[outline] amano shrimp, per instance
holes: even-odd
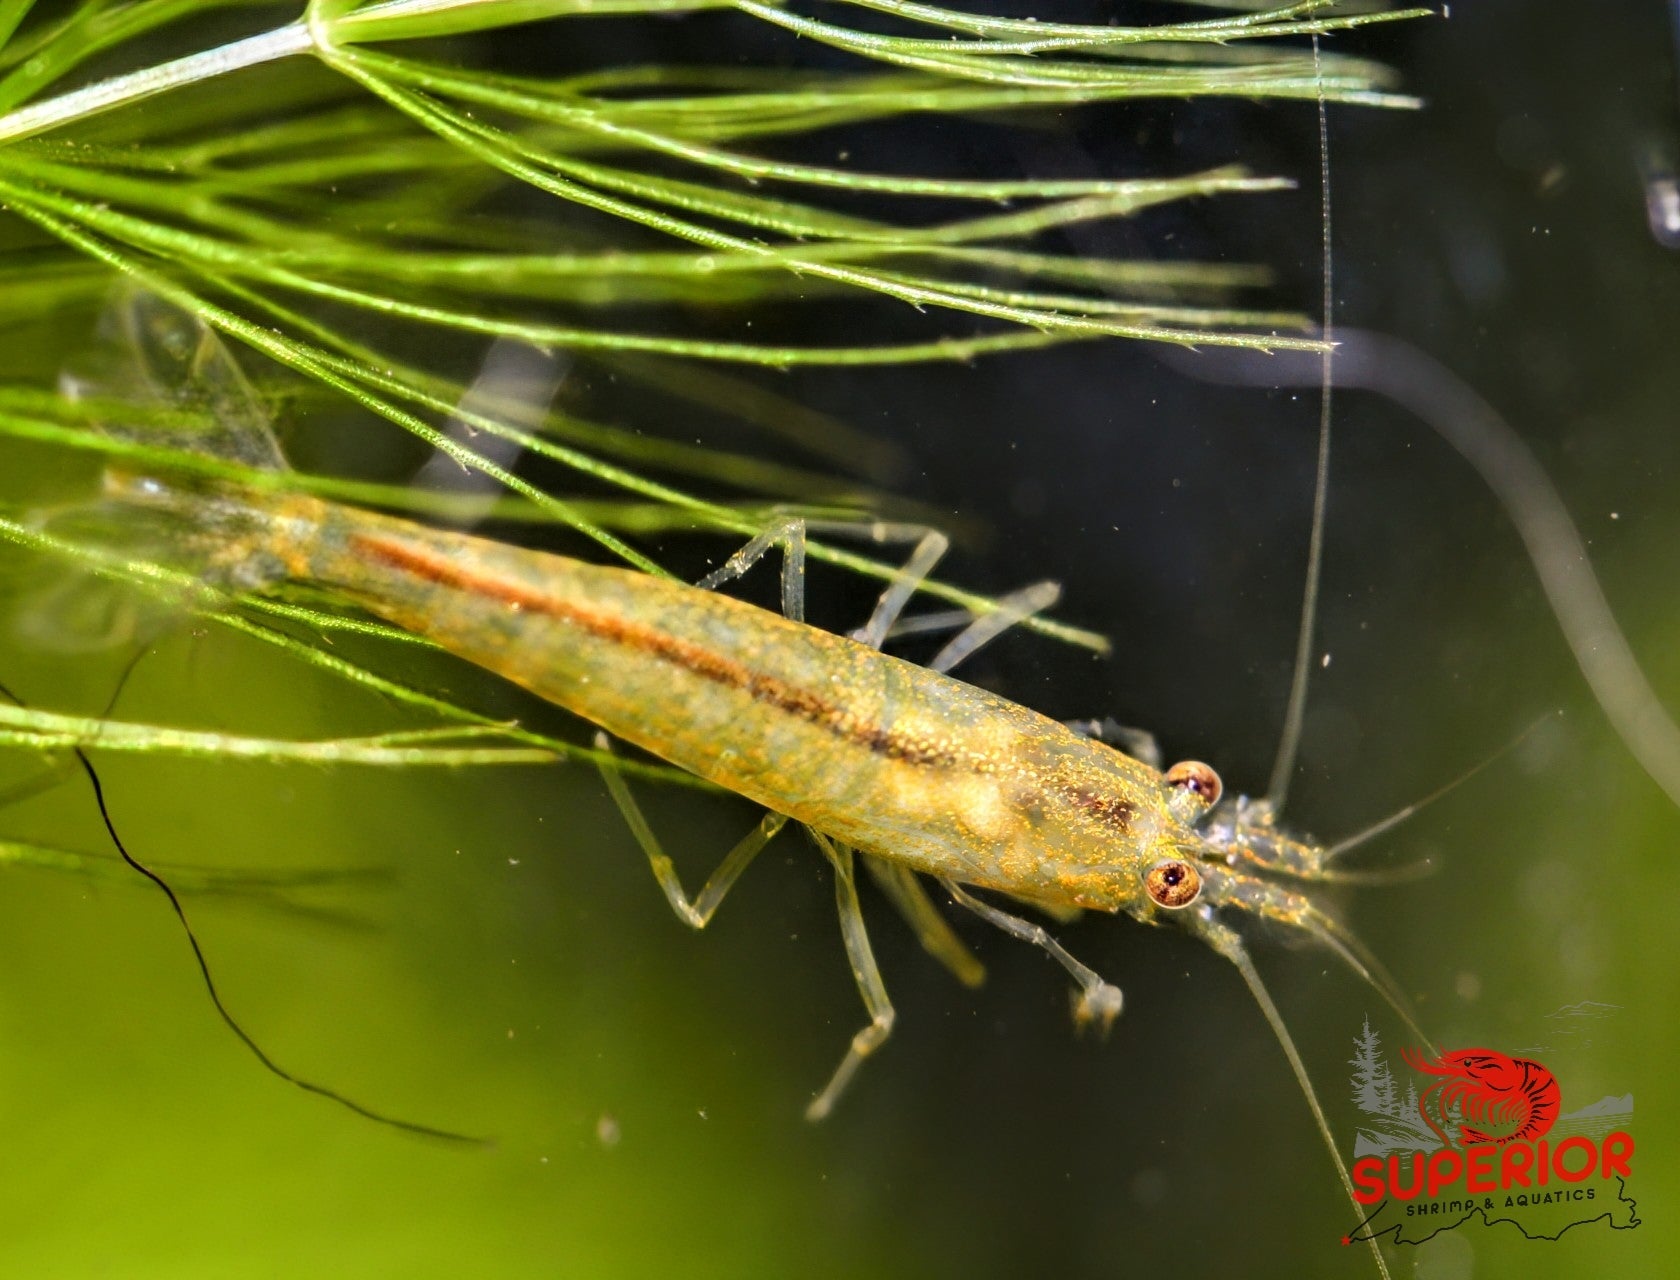
[[[450,531],[301,493],[111,470],[106,495],[182,529],[178,552],[210,578],[250,591],[294,581],[321,588],[573,712],[613,736],[764,806],[768,813],[691,899],[615,768],[603,772],[673,909],[687,925],[704,928],[739,875],[788,820],[804,824],[833,870],[842,937],[869,1017],[807,1113],[825,1117],[860,1064],[889,1038],[895,1015],[870,945],[855,883],[861,861],[918,931],[926,948],[969,981],[977,967],[931,902],[920,878],[935,880],[957,903],[1058,960],[1077,984],[1076,1018],[1106,1030],[1122,1009],[1122,991],[1075,958],[1044,928],[976,896],[985,890],[1056,916],[1086,909],[1186,929],[1236,966],[1278,1037],[1350,1197],[1353,1191],[1305,1067],[1232,921],[1243,916],[1268,920],[1329,947],[1406,1016],[1391,982],[1348,930],[1312,898],[1313,884],[1357,878],[1334,865],[1337,853],[1280,828],[1269,801],[1226,797],[1216,771],[1193,759],[1162,769],[1146,734],[1119,731],[1125,749],[950,676],[948,669],[1011,621],[1046,604],[1052,593],[1028,590],[1001,612],[981,617],[926,667],[881,652],[880,643],[943,542],[930,534],[865,627],[850,637],[803,622],[803,528],[794,520],[767,532],[700,586]],[[783,615],[711,589],[778,544],[784,550]],[[284,465],[253,402],[247,423],[220,422],[213,448],[247,465]],[[230,359],[206,330],[198,329],[199,362]]]

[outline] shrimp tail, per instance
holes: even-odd
[[[95,340],[59,374],[60,394],[82,403],[95,430],[113,444],[98,500],[38,513],[31,523],[43,546],[69,557],[77,572],[48,582],[24,611],[27,631],[40,642],[58,648],[93,649],[135,638],[137,603],[111,599],[110,580],[138,583],[167,614],[194,607],[202,591],[240,593],[265,588],[285,575],[268,548],[285,498],[275,481],[289,469],[260,398],[231,352],[199,316],[144,290],[124,285],[102,311]]]
[[[285,495],[272,495],[256,490],[197,484],[110,472],[105,479],[105,499],[85,512],[121,533],[126,569],[143,569],[148,564],[176,571],[178,586],[195,583],[216,593],[241,594],[264,591],[287,578],[287,566],[274,551],[278,532],[286,522]],[[137,550],[143,559],[130,559]]]
[[[136,286],[122,286],[101,314],[95,342],[59,374],[59,390],[68,400],[100,402],[102,433],[165,456],[173,451],[260,471],[281,472],[288,468],[261,400],[240,365],[215,332],[196,315]]]

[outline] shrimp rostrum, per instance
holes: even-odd
[[[297,493],[112,472],[108,496],[156,510],[197,531],[185,538],[197,569],[245,587],[295,580],[323,588],[581,716],[609,734],[756,802],[769,811],[691,900],[616,768],[603,771],[677,916],[702,928],[755,855],[789,819],[804,825],[833,869],[843,939],[870,1018],[808,1114],[825,1116],[860,1063],[889,1036],[894,1017],[858,905],[857,868],[863,864],[917,929],[925,946],[968,982],[980,969],[930,902],[923,879],[935,881],[959,904],[1056,958],[1077,983],[1076,1016],[1105,1028],[1121,1010],[1121,992],[1072,956],[1044,929],[979,896],[986,892],[1058,916],[1085,909],[1185,928],[1238,967],[1283,1045],[1327,1144],[1331,1135],[1302,1063],[1233,923],[1240,916],[1260,917],[1323,943],[1392,999],[1392,983],[1309,891],[1315,882],[1351,878],[1333,865],[1334,853],[1280,829],[1269,802],[1225,797],[1215,771],[1194,760],[1159,769],[1144,735],[1124,736],[1133,753],[952,677],[948,669],[1003,628],[1054,600],[1053,587],[1028,588],[974,621],[926,667],[881,652],[880,644],[944,543],[929,533],[863,629],[844,637],[803,623],[803,527],[791,519],[768,531],[699,586],[487,540]],[[779,615],[711,589],[777,546],[784,555],[784,612]],[[253,412],[237,457],[279,463],[265,423]]]

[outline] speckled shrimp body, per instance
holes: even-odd
[[[191,565],[240,589],[259,590],[284,580],[312,583],[529,689],[600,727],[604,777],[670,904],[683,922],[702,928],[750,861],[789,819],[804,824],[833,869],[842,936],[869,1018],[807,1114],[824,1117],[862,1062],[889,1037],[895,1015],[871,950],[856,888],[859,859],[935,956],[967,983],[984,972],[928,896],[920,876],[935,878],[956,902],[1058,960],[1079,987],[1076,1016],[1106,1029],[1121,1010],[1121,994],[1046,932],[969,891],[988,890],[1060,917],[1084,908],[1183,926],[1236,965],[1281,1042],[1350,1199],[1354,1191],[1303,1063],[1229,916],[1262,916],[1329,946],[1406,1016],[1390,982],[1355,939],[1311,897],[1313,882],[1352,878],[1332,866],[1335,853],[1282,831],[1267,801],[1225,800],[1215,771],[1193,760],[1159,771],[1148,735],[1115,728],[1130,753],[945,674],[964,654],[1053,598],[1054,589],[1028,588],[1014,609],[978,618],[925,668],[879,651],[890,624],[944,544],[929,534],[855,640],[803,623],[803,527],[790,520],[730,560],[707,584],[734,577],[774,544],[784,551],[784,617],[701,586],[508,545],[282,490],[111,473],[106,482],[112,500],[167,513]],[[607,750],[611,734],[764,806],[771,813],[725,857],[700,893],[691,900]],[[284,466],[260,414],[239,425],[222,414],[214,451],[250,467]],[[207,334],[174,343],[199,370],[228,359]],[[169,330],[172,318],[154,313],[133,327]]]
[[[1210,767],[1190,760],[1161,771],[1087,734],[942,673],[711,590],[626,569],[595,565],[304,496],[223,488],[204,493],[115,476],[108,487],[129,501],[168,506],[215,528],[214,572],[248,582],[286,578],[323,587],[579,715],[607,732],[877,860],[945,883],[993,890],[1046,909],[1124,911],[1150,923],[1172,916],[1234,959],[1235,935],[1218,917],[1223,908],[1271,918],[1317,935],[1368,976],[1373,970],[1355,941],[1304,893],[1279,881],[1330,878],[1323,849],[1281,832],[1263,802],[1220,806],[1221,782]]]
[[[615,736],[853,847],[937,878],[1098,910],[1139,909],[1148,866],[1195,849],[1197,835],[1168,805],[1174,792],[1150,766],[1019,705],[948,676],[714,591],[450,532],[310,498],[223,494],[216,501],[242,505],[249,544],[230,551],[248,563],[273,563],[289,578],[318,584],[582,716]]]

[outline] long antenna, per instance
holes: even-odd
[[[1385,833],[1464,784],[1509,753],[1546,723],[1562,713],[1553,711],[1537,719],[1509,741],[1459,775],[1429,793],[1361,830],[1330,845],[1323,850],[1323,859],[1327,863]]]
[[[298,1089],[326,1099],[365,1119],[422,1137],[464,1144],[484,1144],[484,1139],[390,1116],[367,1106],[334,1089],[295,1074],[278,1064],[242,1026],[225,1004],[213,978],[205,953],[176,892],[161,875],[132,856],[118,833],[108,807],[101,780],[82,746],[76,744],[71,749],[90,784],[100,816],[113,845],[125,863],[162,890],[188,940],[209,998],[221,1020],[267,1071]],[[126,667],[102,715],[108,717],[139,660],[148,650],[142,647]],[[0,694],[20,707],[26,704],[2,684]]]
[[[1427,424],[1471,465],[1491,491],[1519,535],[1560,629],[1598,705],[1626,747],[1658,786],[1680,807],[1680,729],[1652,687],[1615,618],[1591,564],[1586,545],[1558,491],[1520,435],[1477,391],[1437,360],[1405,340],[1370,331],[1341,329],[1336,374],[1341,387],[1373,391]],[[1178,361],[1166,350],[1159,358],[1190,375],[1227,385],[1306,386],[1318,379],[1288,353],[1264,355],[1238,350],[1217,360]]]
[[[1319,36],[1312,35],[1313,62],[1316,84],[1321,190],[1321,336],[1326,345],[1321,362],[1319,434],[1308,558],[1289,698],[1266,798],[1275,813],[1283,809],[1298,753],[1306,703],[1322,565],[1332,429],[1333,288],[1332,215],[1327,114],[1323,85]]]
[[[1295,1043],[1239,936],[1227,926],[1211,919],[1192,922],[1191,928],[1237,968],[1283,1049],[1344,1189],[1356,1212],[1364,1213],[1364,1207],[1357,1200],[1350,1175],[1338,1149],[1326,1116]],[[1375,1236],[1365,1236],[1383,1280],[1391,1280],[1390,1273]]]

